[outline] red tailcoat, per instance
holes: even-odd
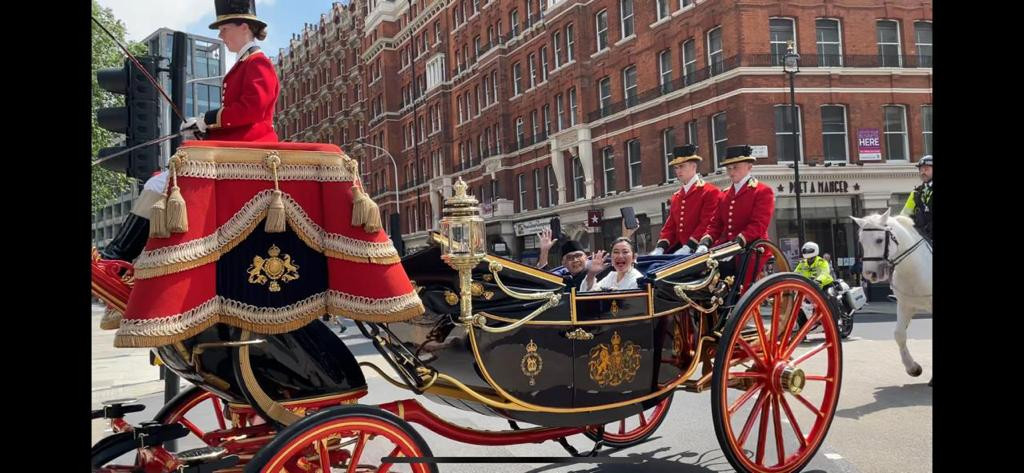
[[[662,229],[659,238],[659,245],[663,241],[667,243],[666,253],[675,250],[682,245],[692,244],[694,250],[699,242],[699,238],[705,234],[713,216],[718,208],[722,193],[719,189],[699,178],[686,193],[681,187],[672,197],[669,216]]]
[[[737,193],[732,184],[723,189],[723,194],[716,212],[709,225],[705,237],[710,237],[714,245],[719,245],[740,237],[745,245],[759,239],[768,239],[767,229],[774,213],[774,194],[771,187],[752,177]]]
[[[271,62],[262,51],[252,48],[241,56],[224,78],[222,89],[221,108],[208,111],[204,117],[207,127],[207,140],[262,142],[277,142],[278,138],[273,128],[273,118],[276,102],[280,89],[277,75]]]

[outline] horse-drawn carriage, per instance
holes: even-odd
[[[578,293],[567,278],[484,253],[484,223],[460,179],[446,203],[440,232],[430,234],[431,247],[398,260],[357,185],[356,162],[331,145],[293,145],[287,150],[205,143],[185,146],[175,159],[173,184],[189,204],[188,227],[163,245],[154,237],[136,265],[131,302],[114,305],[124,311],[116,344],[153,347],[164,365],[195,385],[170,402],[147,425],[131,426],[122,419],[133,405],[113,404],[93,416],[109,418],[116,433],[93,446],[94,471],[244,471],[249,472],[436,471],[436,464],[410,461],[410,457],[430,457],[431,449],[409,423],[415,423],[455,441],[480,445],[504,445],[556,441],[579,456],[565,438],[582,433],[600,446],[627,447],[647,440],[665,419],[675,391],[710,391],[716,435],[727,458],[738,471],[798,471],[809,462],[826,435],[836,407],[841,381],[841,344],[829,303],[813,282],[785,270],[751,282],[769,257],[786,262],[772,243],[724,244],[700,255],[640,257],[636,266],[644,275],[637,290]],[[441,404],[509,420],[508,431],[481,431],[448,423],[412,398],[372,406],[358,403],[368,392],[362,368],[372,369],[396,386]],[[323,316],[351,317],[389,366],[359,361],[321,320]],[[806,337],[814,322],[798,330],[795,316],[806,298],[822,309],[811,316],[825,328],[821,340]],[[191,435],[207,447],[174,453],[162,447],[164,441]],[[188,417],[203,405],[212,405],[218,425],[203,430]],[[283,197],[285,225],[259,225],[273,219],[274,197]],[[137,452],[135,465],[107,464],[132,449]],[[153,300],[156,296],[190,300],[168,308]],[[155,255],[165,255],[164,265],[154,263]],[[206,242],[205,250],[185,250]]]

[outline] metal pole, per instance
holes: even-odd
[[[799,160],[799,142],[797,130],[798,125],[795,98],[795,73],[789,72],[790,84],[791,106],[792,135],[794,140],[793,147],[793,153],[795,177],[795,189],[798,235],[799,241],[801,245],[806,242],[801,210],[801,184],[799,170],[800,165]]]

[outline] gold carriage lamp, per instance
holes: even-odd
[[[477,199],[466,194],[467,186],[461,177],[453,185],[453,195],[445,200],[442,219],[440,225],[441,234],[447,239],[441,243],[442,259],[459,273],[461,307],[460,322],[466,324],[473,321],[472,310],[471,279],[473,269],[486,257],[485,244],[485,225],[480,213]]]

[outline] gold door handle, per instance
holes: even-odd
[[[586,331],[581,328],[576,328],[575,330],[571,331],[565,333],[566,337],[571,340],[591,340],[595,337],[593,334]]]

